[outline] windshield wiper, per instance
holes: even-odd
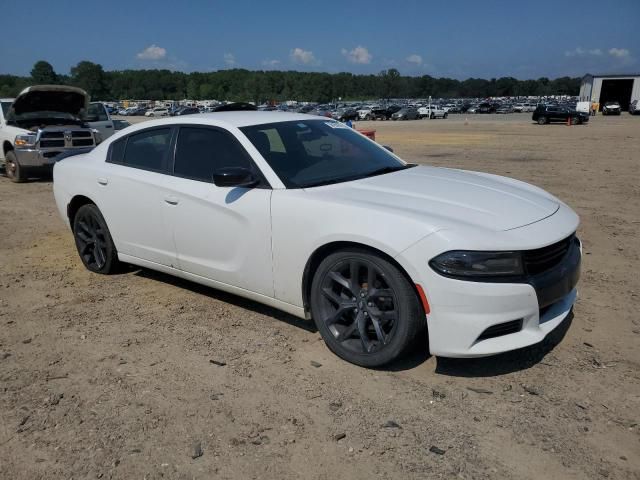
[[[361,179],[393,172],[410,168],[417,166],[416,164],[408,164],[400,166],[386,166],[367,173],[355,175],[353,176],[330,179],[302,185],[301,188],[308,188],[328,185],[352,181]]]
[[[366,178],[383,174],[390,173],[397,171],[402,170],[416,166],[415,164],[408,164],[400,166],[387,166],[371,171],[359,178]]]

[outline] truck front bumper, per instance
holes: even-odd
[[[81,153],[86,153],[92,150],[94,146],[88,147],[58,148],[37,149],[27,148],[18,148],[14,150],[18,162],[21,167],[32,168],[49,168],[58,161],[69,156]]]
[[[18,162],[21,167],[47,167],[53,165],[55,162],[55,157],[64,151],[64,149],[42,149],[20,148],[16,148],[14,151]]]

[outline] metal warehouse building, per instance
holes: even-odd
[[[615,101],[619,102],[622,110],[628,110],[630,103],[634,100],[640,100],[640,74],[604,75],[596,75],[588,74],[583,77],[580,90],[580,101],[598,102],[601,108],[606,102]]]

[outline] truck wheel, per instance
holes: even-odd
[[[17,183],[24,183],[27,179],[25,169],[20,166],[18,162],[14,151],[9,151],[6,155],[5,171],[7,176],[12,182]]]
[[[443,117],[445,120],[448,116],[448,113],[445,113]]]

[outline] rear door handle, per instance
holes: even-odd
[[[106,125],[105,128],[113,128],[112,125]]]
[[[101,185],[106,186],[108,183],[108,179],[102,177],[98,177],[100,178],[97,178],[97,182]]]
[[[168,204],[173,205],[177,205],[179,202],[178,198],[170,195],[165,197],[165,202]]]

